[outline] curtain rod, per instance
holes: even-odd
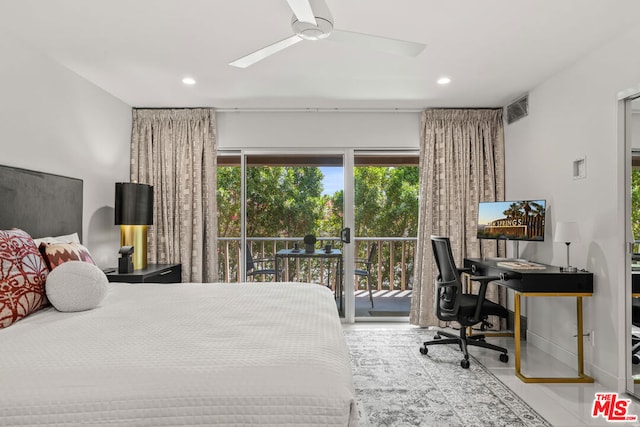
[[[231,112],[280,112],[312,112],[316,113],[323,112],[351,112],[355,113],[366,112],[397,113],[419,113],[425,110],[422,108],[311,108],[307,107],[293,108],[243,108],[239,107],[235,108],[215,108],[214,106],[215,111],[224,113]]]

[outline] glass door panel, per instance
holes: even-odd
[[[217,160],[217,199],[218,221],[218,273],[220,282],[242,282],[242,269],[239,268],[241,257],[240,245],[241,239],[241,209],[242,197],[241,174],[241,156],[237,153],[219,153]]]
[[[409,315],[418,219],[418,200],[419,170],[417,153],[356,153],[354,157],[355,205],[355,247],[357,262],[356,266],[355,303],[355,318],[361,320],[373,318],[389,319],[394,317],[403,319]]]
[[[340,239],[340,230],[344,227],[343,222],[344,179],[343,154],[296,154],[263,153],[246,155],[246,194],[245,211],[246,255],[250,257],[247,266],[247,281],[273,281],[277,280],[316,283],[330,287],[336,294],[340,289],[339,284],[343,282],[342,265],[333,258],[319,256],[303,256],[299,253],[290,253],[286,256],[278,251],[298,249],[301,253],[305,251],[305,243],[312,235],[315,240],[311,244],[314,251],[329,246],[333,249],[342,251],[344,247]],[[343,295],[336,295],[339,303]],[[343,301],[338,307],[344,307]]]

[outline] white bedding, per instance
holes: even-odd
[[[130,284],[110,283],[107,297],[98,308],[86,312],[62,313],[48,307],[0,331],[0,426],[42,425],[126,425],[145,426],[168,425],[224,425],[355,426],[357,421],[349,355],[331,291],[320,285],[289,283],[264,284]]]

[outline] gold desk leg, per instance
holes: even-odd
[[[528,377],[522,374],[520,370],[520,323],[519,319],[520,313],[520,293],[515,292],[515,330],[516,368],[516,376],[526,383],[593,383],[595,379],[584,374],[583,320],[582,297],[576,295],[577,327],[577,343],[578,373],[578,377]]]
[[[521,300],[520,293],[516,292],[514,294],[514,336],[515,344],[514,342],[515,352],[515,368],[516,374],[521,380],[525,381],[521,372],[521,326],[520,322],[521,312]]]

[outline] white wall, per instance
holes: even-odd
[[[414,112],[310,112],[220,112],[216,115],[219,149],[262,148],[314,148],[413,149],[419,149],[420,113]]]
[[[129,181],[129,153],[131,126],[131,108],[122,102],[50,59],[8,35],[2,34],[0,38],[0,95],[0,164],[64,175],[84,180],[83,241],[101,267],[116,266],[119,235],[117,226],[113,226],[114,182]]]
[[[624,333],[625,286],[624,247],[624,155],[619,136],[618,92],[640,84],[640,28],[636,28],[592,53],[531,91],[529,99],[530,109],[529,116],[505,128],[506,148],[506,199],[529,198],[546,198],[548,203],[547,226],[552,229],[544,243],[531,243],[520,248],[522,257],[563,266],[566,261],[565,244],[552,242],[556,220],[576,220],[580,225],[581,242],[571,245],[571,265],[589,270],[595,274],[594,297],[585,299],[585,330],[595,330],[595,347],[585,340],[587,369],[599,382],[623,392],[625,377],[625,343],[628,338]],[[575,366],[576,340],[573,336],[576,323],[574,298],[527,298],[529,337],[531,341]],[[572,161],[586,155],[587,177],[580,181],[572,178]]]

